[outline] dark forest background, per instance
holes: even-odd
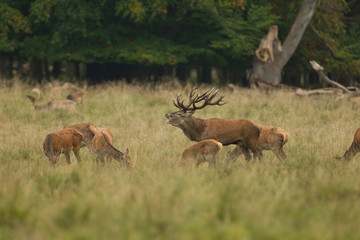
[[[303,1],[269,0],[120,0],[0,0],[0,79],[9,79],[18,78],[30,83],[39,83],[56,79],[67,81],[87,81],[91,84],[110,80],[143,81],[158,81],[175,78],[184,82],[189,81],[222,85],[229,83],[248,86],[249,82],[247,75],[251,71],[255,50],[271,25],[277,25],[279,29],[279,39],[283,41],[288,33]],[[314,15],[296,51],[283,70],[282,83],[307,88],[311,88],[321,86],[316,73],[307,62],[314,59],[322,65],[330,78],[347,86],[360,83],[360,1],[350,0],[324,0],[319,2]]]

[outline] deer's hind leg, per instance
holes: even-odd
[[[65,151],[64,154],[65,155],[67,164],[70,164],[71,163],[70,156],[70,151]]]
[[[80,151],[80,147],[78,148],[73,148],[73,151],[76,158],[79,164],[81,161],[79,151]]]

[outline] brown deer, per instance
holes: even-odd
[[[287,156],[283,149],[284,144],[288,142],[289,138],[289,136],[287,132],[281,128],[279,127],[274,127],[258,126],[261,130],[260,136],[259,136],[257,145],[259,149],[264,150],[270,150],[275,154],[277,158],[281,161],[285,160]],[[227,164],[235,161],[236,157],[242,153],[241,148],[240,150],[237,146],[233,151],[228,152],[226,160]]]
[[[354,136],[353,142],[352,143],[348,150],[346,151],[342,157],[337,157],[335,158],[339,160],[343,160],[350,161],[360,150],[360,128],[358,128],[355,133]]]
[[[196,110],[201,109],[209,105],[216,105],[220,106],[226,103],[222,100],[224,96],[219,97],[216,101],[213,101],[218,91],[213,89],[200,95],[195,93],[195,88],[190,93],[188,105],[184,105],[184,100],[180,101],[180,94],[177,98],[177,102],[173,101],[174,106],[180,109],[179,111],[171,113],[165,114],[168,123],[176,127],[179,127],[190,140],[199,142],[199,141],[207,139],[213,139],[220,142],[225,145],[235,144],[244,154],[247,161],[251,160],[249,149],[254,153],[254,159],[259,158],[260,161],[262,155],[261,150],[257,148],[257,142],[260,134],[260,130],[257,124],[249,120],[243,119],[239,119],[229,120],[213,118],[209,119],[204,119],[196,118],[192,116]],[[198,106],[195,105],[203,101],[202,105]]]
[[[219,142],[213,139],[207,139],[199,142],[185,149],[182,154],[181,166],[187,166],[193,163],[195,163],[197,168],[202,162],[208,162],[210,166],[214,167],[215,166],[219,166],[219,157],[220,153],[223,148],[223,145]]]
[[[77,92],[75,92],[70,94],[65,98],[67,99],[75,102],[82,103],[85,97],[85,93],[80,91]]]
[[[73,128],[79,131],[83,136],[83,141],[84,145],[82,145],[83,148],[86,144],[86,147],[91,151],[93,151],[92,142],[94,136],[98,129],[98,127],[92,124],[88,123],[78,123],[80,124],[75,124],[63,127],[66,128]]]
[[[49,96],[53,99],[49,103],[51,107],[51,109],[67,109],[71,111],[74,111],[76,107],[77,104],[78,103],[67,99],[65,100],[58,100],[53,97],[54,96]]]
[[[118,161],[123,163],[126,167],[130,167],[131,161],[131,159],[128,155],[129,151],[128,148],[125,153],[123,153],[115,148],[113,145],[113,136],[109,130],[105,128],[99,128],[94,137],[92,141],[92,146],[96,154],[97,155],[96,160],[99,164],[100,160],[103,166],[105,164],[104,157],[106,156],[111,157]]]
[[[38,88],[34,88],[33,90],[32,88],[32,92],[36,94],[36,97],[30,96],[31,95],[26,95],[31,101],[33,104],[35,110],[41,110],[60,109],[67,109],[73,111],[74,111],[76,106],[76,102],[69,100],[57,100],[52,97],[52,100],[45,104],[39,104],[38,102],[40,98],[41,94],[41,92]]]
[[[64,153],[66,158],[67,163],[69,164],[71,163],[70,158],[70,151],[73,150],[75,156],[78,162],[81,162],[79,152],[83,139],[83,137],[81,133],[75,129],[69,128],[65,129],[59,130],[58,131],[48,134],[45,139],[43,145],[43,150],[45,155],[49,160],[51,164],[56,165],[58,162],[58,158],[62,152]]]

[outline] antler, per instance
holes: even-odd
[[[177,102],[173,101],[173,103],[176,107],[185,112],[188,111],[193,111],[204,108],[205,106],[210,105],[217,105],[221,106],[227,103],[223,101],[224,95],[220,96],[221,97],[217,100],[213,102],[212,101],[215,97],[217,95],[218,89],[214,91],[215,88],[213,88],[200,95],[196,94],[195,98],[194,96],[197,90],[196,88],[193,88],[190,93],[189,98],[189,102],[185,107],[184,104],[184,100],[180,101],[180,94],[178,94],[176,101]],[[200,101],[204,101],[202,105],[200,106],[196,106],[196,103],[202,102]]]

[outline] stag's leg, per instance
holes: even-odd
[[[261,161],[263,157],[262,151],[257,145],[257,137],[256,139],[254,138],[255,139],[250,139],[248,143],[248,145],[249,149],[253,152],[254,156],[254,160],[259,159],[257,160]]]
[[[70,158],[70,154],[69,151],[65,151],[67,152],[64,152],[64,156],[65,154],[67,164],[70,164],[71,162]]]

